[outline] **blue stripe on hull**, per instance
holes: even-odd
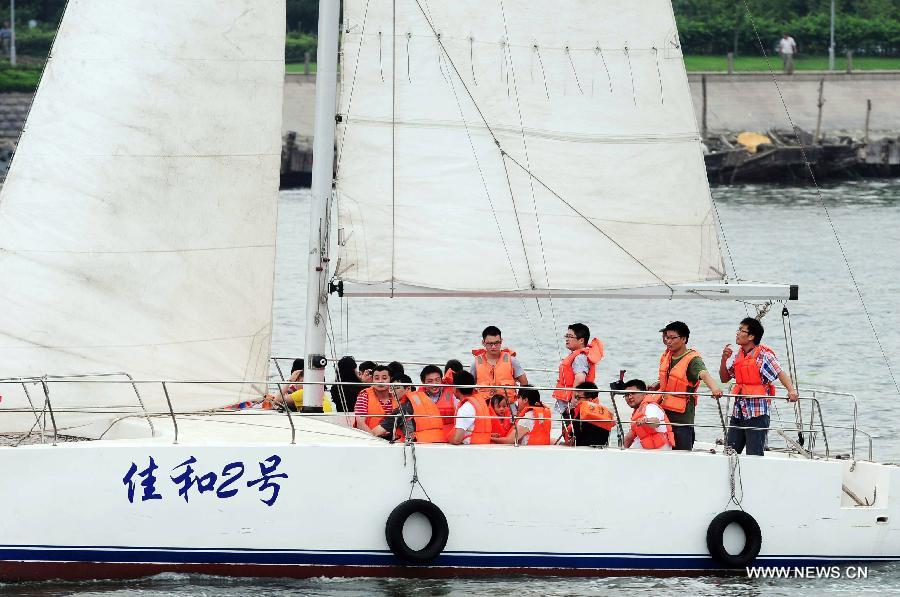
[[[397,566],[398,562],[389,551],[214,549],[123,547],[63,547],[34,545],[30,546],[0,546],[0,561],[61,562],[90,562],[144,564],[224,564],[239,565],[352,566]],[[568,553],[515,553],[445,552],[429,565],[434,567],[518,569],[537,569],[543,568],[601,570],[714,570],[722,568],[704,554]],[[798,554],[765,556],[757,559],[756,566],[809,566],[847,562],[872,562],[898,560],[898,556],[834,556]]]

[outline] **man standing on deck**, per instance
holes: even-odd
[[[564,337],[566,348],[571,352],[560,362],[556,390],[552,393],[555,399],[557,412],[566,419],[571,418],[570,410],[577,404],[572,402],[573,396],[573,391],[558,388],[574,388],[584,382],[595,382],[595,367],[603,357],[604,353],[603,344],[596,338],[590,340],[590,330],[584,323],[573,323],[568,328]]]
[[[660,360],[659,371],[659,381],[649,389],[653,391],[670,392],[675,394],[661,395],[660,405],[665,411],[674,428],[675,450],[692,450],[695,438],[694,423],[697,398],[695,394],[702,379],[715,399],[720,398],[723,394],[708,371],[699,353],[695,350],[686,348],[690,333],[688,326],[680,321],[674,321],[661,330],[666,348]]]
[[[727,444],[740,454],[746,448],[747,455],[763,456],[770,419],[769,412],[770,397],[775,394],[774,382],[777,378],[786,387],[788,399],[793,402],[800,399],[788,374],[782,370],[775,354],[769,347],[760,344],[764,329],[760,321],[749,317],[742,320],[736,333],[735,342],[740,349],[736,355],[729,343],[723,350],[720,367],[720,380],[725,383],[734,378],[735,384],[731,393],[742,396],[735,400],[729,423]]]
[[[783,37],[778,44],[778,53],[782,56],[784,73],[790,75],[794,73],[794,58],[798,51],[798,47],[794,39],[787,33],[783,33]]]
[[[487,326],[482,333],[482,348],[472,350],[475,360],[469,371],[475,379],[476,385],[495,386],[506,386],[527,385],[528,381],[524,370],[516,357],[516,353],[508,348],[503,347],[501,330],[495,326]],[[477,393],[487,399],[500,391],[498,389],[478,389]],[[510,393],[509,400],[513,397],[515,393]]]

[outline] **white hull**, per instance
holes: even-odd
[[[413,466],[411,449],[362,438],[353,431],[314,421],[298,421],[298,445],[287,444],[288,431],[280,425],[234,432],[233,417],[227,423],[193,423],[207,435],[244,435],[241,444],[200,438],[173,445],[171,438],[144,441],[120,440],[0,448],[0,499],[9,506],[0,521],[0,579],[115,577],[189,570],[234,575],[314,576],[325,575],[431,575],[513,571],[564,574],[680,573],[722,570],[707,551],[706,532],[712,518],[732,507],[728,456],[721,454],[550,447],[424,445],[416,448],[418,477],[431,499],[446,514],[450,537],[441,555],[427,566],[403,566],[387,548],[384,525],[393,508],[409,498]],[[761,527],[762,548],[755,565],[801,565],[900,559],[900,468],[867,462],[827,461],[773,455],[739,458],[744,508]],[[186,501],[179,496],[172,469],[193,455],[197,474],[218,473],[213,490],[202,493],[193,485]],[[261,502],[273,492],[246,483],[261,476],[258,463],[276,454],[280,459],[280,492],[272,507]],[[143,501],[141,478],[135,475],[133,504],[123,479],[133,463],[142,471],[152,457],[157,465],[155,489],[162,498]],[[241,461],[246,468],[242,478],[223,488],[223,467]],[[861,508],[842,492],[842,483],[859,496],[875,503]],[[192,422],[180,421],[183,437],[190,434]],[[216,495],[237,488],[231,498]],[[417,485],[413,498],[425,497]]]

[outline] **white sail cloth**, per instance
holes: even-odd
[[[344,3],[343,58],[338,139],[339,273],[348,294],[392,287],[397,296],[425,288],[459,292],[507,293],[511,291],[562,290],[596,291],[721,280],[724,272],[696,124],[670,0],[565,0],[548,4],[521,0],[440,2],[397,0],[394,15],[391,0],[350,0]]]
[[[124,371],[139,379],[213,379],[258,380],[266,377],[270,340],[284,63],[284,0],[74,0],[69,2],[0,198],[0,314],[0,377]],[[222,393],[182,387],[173,391],[177,411],[222,405]],[[53,407],[104,403],[98,385],[83,391],[53,385]],[[25,404],[13,388],[7,387],[2,408]],[[134,394],[128,386],[109,401],[134,403]]]

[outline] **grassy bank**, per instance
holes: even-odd
[[[286,72],[291,73],[304,73],[304,63],[290,63],[286,65]],[[313,61],[310,65],[310,72],[315,74],[316,70],[316,63]]]
[[[686,67],[689,72],[704,71],[727,71],[727,60],[726,56],[688,55],[684,58]],[[853,56],[853,70],[900,70],[900,58],[866,57],[859,57]],[[734,70],[740,72],[767,71],[768,67],[765,59],[760,56],[737,56],[734,60]],[[795,60],[795,70],[828,70],[828,56],[806,56],[802,55]],[[840,56],[835,59],[835,70],[842,72],[846,71],[847,63],[846,57]],[[782,67],[781,56],[775,55],[769,58],[772,69],[780,72]]]

